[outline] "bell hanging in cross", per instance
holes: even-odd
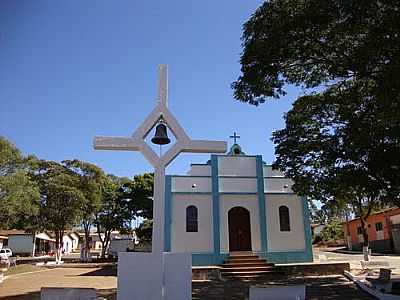
[[[167,134],[167,129],[166,125],[161,122],[160,121],[156,127],[156,130],[155,135],[151,140],[151,142],[158,145],[165,145],[170,143],[171,142]]]

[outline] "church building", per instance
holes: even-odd
[[[286,263],[309,262],[313,260],[309,214],[306,199],[298,196],[291,189],[292,181],[284,176],[281,172],[264,163],[261,155],[246,155],[242,150],[239,144],[235,143],[226,155],[211,155],[211,159],[206,164],[192,164],[186,175],[167,175],[165,187],[165,221],[164,228],[165,232],[164,251],[169,252],[192,252],[192,265],[215,265],[223,263],[230,253],[239,251],[252,252],[272,263]]]

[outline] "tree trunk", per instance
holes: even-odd
[[[56,264],[60,264],[62,260],[62,241],[63,231],[59,230],[57,230],[55,231],[56,237],[56,251],[55,256]]]
[[[362,217],[360,217],[361,224],[362,228],[363,242],[363,248],[364,261],[368,261],[370,260],[369,249],[369,238],[367,230],[367,225]]]
[[[90,237],[90,227],[91,227],[89,222],[85,222],[84,220],[83,224],[85,236],[84,244],[83,247],[84,247],[83,252],[83,257],[81,257],[81,260],[85,261],[83,262],[87,262],[89,261],[90,245],[89,241]]]

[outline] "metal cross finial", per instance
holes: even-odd
[[[234,134],[229,137],[234,139],[234,144],[236,144],[238,138],[239,140],[240,136],[241,135],[237,135],[235,131]]]

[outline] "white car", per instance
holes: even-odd
[[[6,260],[10,257],[12,256],[12,252],[11,249],[7,248],[4,248],[0,249],[0,259],[2,259]]]

